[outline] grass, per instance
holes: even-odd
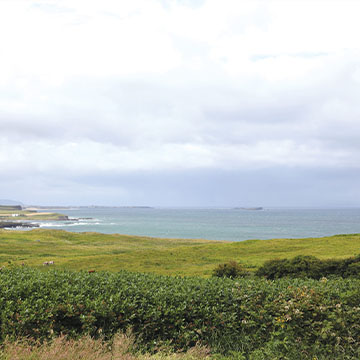
[[[15,210],[7,209],[3,207],[4,208],[0,208],[0,221],[3,220],[12,220],[10,221],[19,220],[60,220],[64,219],[64,215],[59,213],[41,212],[39,213],[33,210]],[[16,214],[19,216],[14,216],[12,215]]]
[[[168,275],[195,276],[209,277],[216,265],[232,260],[242,263],[247,269],[254,270],[267,260],[277,258],[289,258],[299,255],[313,255],[321,259],[332,258],[338,259],[360,254],[360,234],[341,235],[319,238],[259,240],[251,240],[239,242],[225,242],[204,240],[178,239],[165,239],[114,234],[84,233],[73,233],[60,230],[49,230],[37,229],[29,231],[0,230],[0,266],[11,264],[19,265],[23,263],[31,266],[44,268],[42,264],[46,261],[54,261],[56,267],[78,270],[97,270],[118,271],[122,269],[133,271],[146,272]]]
[[[96,339],[86,336],[76,340],[72,339],[68,339],[64,336],[57,337],[53,341],[42,343],[37,342],[35,343],[25,339],[14,342],[5,341],[0,352],[0,360],[46,360],[50,359],[57,360],[132,360],[184,360],[211,359],[209,352],[205,347],[197,346],[182,354],[172,353],[161,351],[155,355],[149,354],[138,354],[134,353],[134,338],[131,336],[120,334],[115,336],[111,343],[104,342],[100,339]]]

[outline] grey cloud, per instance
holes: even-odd
[[[157,173],[151,172],[139,172],[127,175],[117,176],[109,174],[74,178],[70,179],[42,177],[29,177],[17,180],[18,191],[12,190],[12,186],[2,180],[2,188],[4,192],[14,197],[16,195],[29,204],[34,200],[34,193],[38,202],[46,204],[56,203],[65,205],[74,204],[97,204],[120,205],[132,204],[160,206],[219,206],[319,206],[319,205],[332,207],[341,206],[358,206],[360,173],[358,171],[350,170],[340,173],[331,169],[317,170],[310,172],[304,168],[293,169],[278,167],[271,169],[255,171],[251,173],[237,170],[229,171],[206,171],[166,172]],[[31,196],[26,189],[25,184],[34,190]],[[72,193],[72,197],[64,196],[70,189]]]
[[[340,81],[332,80],[332,84],[338,83],[338,88],[322,89],[319,94],[304,96],[297,99],[296,93],[283,95],[275,94],[273,103],[269,98],[256,100],[244,106],[243,90],[239,92],[238,88],[215,83],[208,86],[201,86],[194,92],[189,84],[178,86],[172,86],[165,82],[147,79],[134,81],[118,79],[90,80],[74,79],[60,87],[47,93],[48,102],[44,105],[41,101],[30,115],[1,113],[0,118],[1,135],[19,141],[31,138],[58,143],[89,140],[99,143],[107,143],[124,148],[133,149],[155,144],[164,144],[237,145],[250,145],[262,141],[281,141],[290,140],[299,145],[313,146],[313,142],[324,150],[328,148],[353,152],[354,157],[358,156],[360,147],[356,141],[360,128],[356,115],[360,113],[358,104],[355,100],[344,95],[342,89],[346,89],[349,81],[340,77]],[[341,105],[335,112],[330,109],[336,99]],[[223,104],[223,90],[228,95],[227,104]],[[346,109],[346,122],[342,119]],[[36,108],[41,109],[37,116]],[[323,112],[329,105],[330,110]],[[236,102],[237,94],[240,100]]]
[[[61,125],[47,121],[47,119],[40,116],[28,115],[22,116],[18,116],[11,114],[0,114],[0,138],[5,136],[10,139],[21,142],[25,139],[50,139],[55,136],[58,137],[62,137],[66,132],[66,128]]]
[[[265,99],[256,99],[256,90],[247,92],[225,84],[209,83],[208,86],[196,84],[196,88],[192,89],[192,83],[169,86],[170,79],[126,81],[121,79],[87,80],[73,80],[54,90],[44,89],[48,100],[44,103],[34,98],[34,102],[40,110],[36,115],[36,107],[33,114],[1,114],[1,133],[19,134],[23,133],[40,137],[90,138],[95,141],[107,141],[127,145],[138,137],[143,141],[157,139],[172,142],[191,142],[197,139],[209,139],[220,134],[224,137],[224,142],[231,140],[234,134],[233,128],[254,128],[254,136],[258,137],[258,128],[265,127],[267,137],[277,137],[280,122],[283,128],[281,136],[285,133],[291,137],[297,138],[303,131],[307,136],[312,128],[305,129],[302,123],[313,120],[321,126],[319,137],[325,137],[334,130],[326,122],[329,116],[334,117],[334,125],[341,126],[342,109],[338,114],[324,114],[319,112],[327,103],[331,104],[334,99],[342,99],[347,119],[356,117],[360,111],[356,96],[350,97],[344,90],[348,89],[349,80],[336,77],[330,84],[332,89],[318,87],[319,93],[310,94],[316,90],[309,87],[310,95],[302,95],[298,98],[297,93],[281,92]],[[297,125],[303,129],[295,134],[291,128]],[[355,87],[355,93],[360,91]],[[153,134],[151,128],[156,129]]]
[[[94,201],[112,203],[131,201],[156,205],[227,205],[236,201],[269,205],[355,204],[360,198],[356,185],[359,181],[360,135],[360,79],[359,56],[358,51],[326,48],[316,53],[314,43],[308,52],[294,46],[291,51],[280,46],[272,53],[265,46],[260,50],[256,42],[242,42],[254,26],[260,33],[268,28],[270,36],[272,23],[267,10],[254,7],[247,18],[239,16],[224,22],[214,39],[207,38],[205,34],[182,33],[181,29],[167,29],[168,24],[163,19],[166,10],[152,8],[151,14],[158,14],[159,28],[154,30],[156,23],[142,15],[152,36],[165,31],[167,36],[162,45],[175,49],[174,65],[165,71],[160,68],[153,72],[151,67],[156,65],[153,58],[150,67],[130,67],[130,72],[117,70],[117,61],[129,51],[140,64],[147,64],[147,60],[135,58],[147,52],[131,52],[132,44],[117,44],[112,30],[122,31],[114,18],[109,28],[94,40],[86,34],[96,25],[109,15],[118,17],[121,11],[106,13],[111,7],[110,2],[101,11],[101,21],[94,12],[79,40],[88,42],[85,49],[89,59],[81,57],[83,50],[77,43],[70,47],[55,43],[49,48],[58,50],[55,57],[30,54],[31,65],[20,61],[11,76],[0,72],[0,186],[7,193],[0,197],[30,199],[27,191],[29,183],[40,201],[46,201],[47,196],[57,201],[70,201],[64,194],[74,194],[74,202],[86,202],[93,194]],[[62,37],[61,27],[78,20],[85,21],[89,15],[76,9],[45,1],[32,11],[55,15],[60,25],[51,29],[59,41]],[[64,51],[69,51],[66,58],[58,60],[59,76],[48,80],[37,66],[49,64],[48,72],[56,71],[51,62]],[[199,10],[206,2],[178,1],[183,5]],[[111,54],[116,59],[110,72],[105,72]],[[139,41],[146,32],[144,28],[134,37]],[[81,67],[86,59],[90,64],[83,73]],[[136,18],[137,14],[130,10],[128,15]],[[303,77],[297,66],[305,68]],[[163,1],[164,9],[168,9],[169,2]],[[106,45],[96,54],[103,41]],[[291,69],[281,69],[285,63]],[[231,59],[234,67],[228,66]],[[84,190],[81,196],[75,193]]]

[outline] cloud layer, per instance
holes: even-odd
[[[0,160],[2,197],[20,197],[26,202],[101,203],[116,204],[150,202],[154,205],[225,205],[236,201],[256,202],[261,200],[254,184],[260,175],[277,196],[262,194],[265,203],[271,205],[355,205],[360,199],[359,194],[349,194],[346,188],[353,189],[360,170],[360,120],[360,54],[358,42],[360,4],[355,1],[303,2],[265,1],[201,1],[135,0],[130,2],[66,0],[5,0],[0,3]],[[298,196],[282,196],[283,192],[296,194],[302,182],[292,180],[295,173],[318,189]],[[243,179],[248,193],[233,197],[239,179]],[[323,180],[330,173],[332,178],[326,187]],[[340,183],[344,191],[332,191]],[[286,182],[279,186],[279,173]],[[207,187],[195,185],[211,181]],[[348,175],[339,180],[339,173]],[[220,190],[225,185],[229,191]],[[33,190],[28,192],[29,183]]]

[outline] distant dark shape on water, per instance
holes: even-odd
[[[22,206],[20,205],[0,205],[0,210],[7,211],[11,211],[22,210]]]
[[[263,210],[263,207],[236,207],[233,209],[238,210]]]

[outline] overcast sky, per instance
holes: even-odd
[[[176,0],[0,0],[0,198],[16,199],[28,204],[193,206],[360,206],[360,1],[303,1]]]

